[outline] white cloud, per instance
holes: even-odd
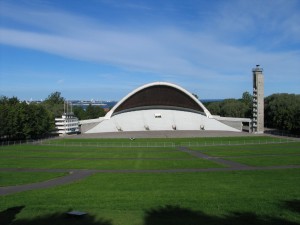
[[[178,27],[148,27],[143,30],[125,27],[117,27],[85,17],[57,10],[38,11],[7,5],[2,17],[24,25],[23,29],[0,27],[0,44],[32,49],[75,59],[107,64],[115,66],[131,71],[138,71],[159,74],[162,80],[167,79],[179,80],[183,77],[187,79],[195,79],[195,82],[206,81],[212,82],[221,80],[224,84],[228,82],[238,83],[247,81],[252,67],[259,63],[265,68],[269,79],[275,79],[280,80],[289,79],[299,83],[300,59],[300,49],[267,51],[262,49],[253,42],[249,45],[232,42],[253,32],[258,33],[263,32],[258,29],[267,29],[266,34],[272,34],[277,31],[284,34],[275,38],[270,38],[271,43],[279,40],[278,45],[291,37],[295,42],[299,41],[299,15],[290,10],[291,4],[280,9],[283,15],[274,14],[284,2],[278,1],[274,4],[268,1],[272,5],[264,7],[260,0],[254,3],[247,1],[234,1],[237,8],[231,8],[229,3],[224,5],[219,9],[219,15],[206,26],[214,26],[210,29],[188,31]],[[288,12],[292,13],[291,18],[286,17]],[[261,33],[258,39],[264,38]],[[257,26],[259,20],[261,24]],[[226,38],[230,38],[229,42]]]
[[[63,79],[61,79],[57,81],[57,84],[60,85],[64,84],[65,80]]]
[[[207,27],[209,32],[222,38],[226,38],[234,42],[238,42],[241,44],[259,44],[261,48],[275,48],[279,48],[283,45],[288,46],[291,41],[300,44],[300,24],[299,1],[295,0],[291,0],[287,1],[283,0],[233,0],[229,1],[223,1],[220,5],[217,12],[214,16],[207,19],[209,21]],[[246,40],[246,43],[242,42]]]

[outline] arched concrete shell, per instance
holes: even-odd
[[[213,118],[209,118],[204,115],[197,113],[187,111],[183,111],[166,109],[150,109],[146,110],[139,110],[121,113],[115,115],[110,118],[99,121],[99,124],[94,127],[85,133],[100,133],[107,132],[130,131],[145,131],[147,130],[152,131],[175,130],[202,130],[229,131],[240,132],[238,130],[218,121]]]
[[[174,84],[163,82],[155,82],[140,87],[131,92],[120,101],[107,113],[105,117],[100,118],[96,121],[90,121],[95,124],[85,131],[85,133],[100,133],[107,132],[130,131],[141,131],[150,130],[154,131],[173,130],[209,130],[230,131],[241,132],[237,129],[229,126],[215,119],[200,101],[197,99],[190,93],[184,89]],[[89,125],[89,121],[84,121],[85,126]]]
[[[106,116],[106,118],[110,118],[115,115],[118,114],[132,111],[150,109],[169,109],[185,111],[190,111],[203,114],[207,117],[211,117],[210,113],[201,102],[197,99],[190,93],[186,90],[174,84],[169,83],[165,82],[156,82],[154,83],[147,84],[136,89],[123,98],[120,102],[118,102]]]

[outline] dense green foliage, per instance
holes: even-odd
[[[252,106],[252,96],[248,93],[250,92],[244,92],[242,98],[243,99],[225,99],[224,101],[218,102],[212,102],[208,104],[207,105],[207,109],[214,115],[218,115],[226,117],[236,117],[247,118],[251,118]]]
[[[3,139],[15,140],[16,139],[27,139],[32,138],[41,137],[47,134],[51,130],[52,126],[51,115],[47,109],[43,105],[35,104],[28,104],[25,102],[20,102],[16,97],[12,98],[0,97],[0,138]]]
[[[265,100],[265,126],[268,127],[292,132],[300,134],[300,95],[290,94],[286,94],[275,94],[268,96]]]
[[[93,106],[90,104],[89,104],[86,109],[85,111],[82,107],[78,106],[73,107],[73,111],[75,116],[80,120],[93,119],[105,116],[105,112],[104,109],[99,106]]]
[[[52,118],[53,124],[54,122],[54,118],[56,117],[60,117],[64,111],[64,107],[65,99],[62,97],[60,92],[53,92],[55,93],[51,93],[42,103],[42,105],[44,105],[50,113]]]
[[[4,96],[0,98],[0,140],[18,140],[40,138],[50,135],[55,128],[55,117],[60,117],[64,111],[71,110],[71,106],[65,103],[65,99],[62,97],[60,92],[54,92],[49,95],[41,104],[21,102],[17,97],[8,98]],[[101,107],[89,105],[85,110],[80,107],[74,107],[74,113],[80,120],[97,118],[105,115],[104,111]]]
[[[264,99],[265,107],[265,127],[278,129],[279,130],[300,134],[300,95],[281,93],[283,94],[274,94],[269,96]],[[235,117],[252,118],[252,96],[248,92],[244,92],[242,98],[243,99],[225,99],[224,101],[216,102],[211,102],[207,104],[207,109],[214,115],[218,115],[226,117]]]

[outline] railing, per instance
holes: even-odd
[[[284,138],[273,138],[275,139],[257,140],[246,140],[228,141],[216,141],[198,142],[186,142],[180,144],[183,146],[190,147],[194,147],[213,146],[224,146],[243,145],[252,145],[267,144],[271,144],[290,143],[299,142],[300,140],[290,139]]]
[[[287,131],[275,130],[265,129],[264,133],[267,134],[269,134],[275,136],[287,137],[292,138],[299,138],[300,140],[300,135],[298,135],[285,132]]]
[[[247,145],[270,144],[289,143],[296,142],[300,142],[300,139],[280,138],[272,138],[274,139],[258,140],[239,140],[223,141],[217,140],[197,142],[196,141],[176,143],[172,142],[134,142],[136,141],[128,142],[116,142],[118,143],[110,142],[105,143],[97,142],[99,143],[91,142],[56,142],[45,140],[16,141],[5,142],[1,142],[0,146],[15,145],[25,144],[28,145],[54,146],[71,147],[85,147],[108,148],[165,148],[170,147],[172,148],[185,146],[186,147],[209,146],[222,146],[243,145]]]

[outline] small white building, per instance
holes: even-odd
[[[62,117],[60,118],[55,118],[55,124],[57,131],[57,133],[61,136],[67,135],[70,134],[74,134],[79,133],[79,122],[78,118],[74,116],[74,113],[70,112],[68,113],[63,113]]]

